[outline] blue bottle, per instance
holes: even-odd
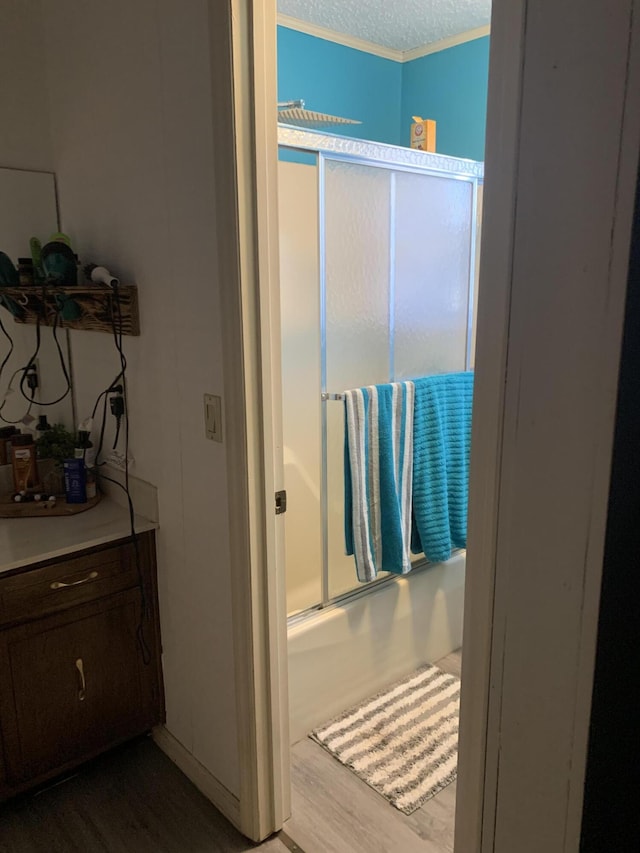
[[[65,493],[67,504],[79,504],[87,502],[86,483],[86,470],[84,460],[80,458],[65,459],[63,463],[65,486]]]

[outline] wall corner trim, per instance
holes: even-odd
[[[463,32],[414,49],[402,52],[403,57],[402,61],[407,62],[463,44],[472,41],[485,37],[490,35],[490,25],[486,25]]]
[[[161,725],[154,728],[152,734],[153,739],[156,744],[176,765],[214,806],[240,831],[240,800],[203,766],[165,726]]]
[[[486,25],[462,32],[431,43],[408,50],[402,50],[388,47],[363,39],[278,12],[277,21],[278,25],[322,39],[400,63],[406,62],[490,35],[490,26]]]
[[[403,62],[403,51],[381,45],[344,33],[340,32],[278,12],[277,19],[278,25],[338,44],[398,62]]]

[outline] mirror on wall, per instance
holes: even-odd
[[[40,327],[18,323],[6,307],[0,307],[0,364],[4,364],[0,377],[0,428],[12,424],[22,431],[33,430],[39,415],[46,415],[50,425],[61,423],[71,431],[74,427],[74,410],[72,394],[65,371],[71,378],[70,346],[67,330],[62,328],[56,330],[44,325]],[[20,258],[30,258],[30,237],[37,237],[44,245],[59,228],[55,178],[53,173],[0,168],[0,250],[8,256],[17,268]],[[32,360],[36,365],[38,377],[37,388],[31,389],[25,381],[21,390],[20,383],[26,367]]]

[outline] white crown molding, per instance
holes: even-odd
[[[403,51],[380,45],[346,34],[287,15],[278,13],[277,23],[282,26],[319,38],[398,62],[403,62]]]
[[[408,51],[403,51],[403,62],[407,62],[469,42],[490,35],[490,24],[469,30]]]
[[[401,63],[410,61],[437,52],[486,36],[490,34],[490,25],[480,27],[422,46],[406,51],[387,47],[284,14],[278,12],[277,23],[281,26],[338,44]]]

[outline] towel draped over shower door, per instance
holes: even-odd
[[[412,501],[413,517],[411,548],[414,554],[423,553],[432,562],[444,561],[450,558],[453,548],[466,548],[469,465],[474,377],[473,371],[425,377],[415,381],[413,487]]]
[[[391,383],[352,390],[345,393],[345,538],[347,554],[354,555],[358,579],[363,582],[371,581],[382,571],[404,574],[411,570],[411,553],[423,553],[432,562],[448,560],[453,549],[466,547],[468,481],[473,389],[473,372],[465,372],[426,377],[413,381]]]
[[[411,492],[413,457],[413,416],[414,384],[410,381],[368,387],[345,392],[345,533],[347,553],[354,555],[358,579],[364,582],[373,580],[380,570],[404,574],[410,570],[411,512]]]

